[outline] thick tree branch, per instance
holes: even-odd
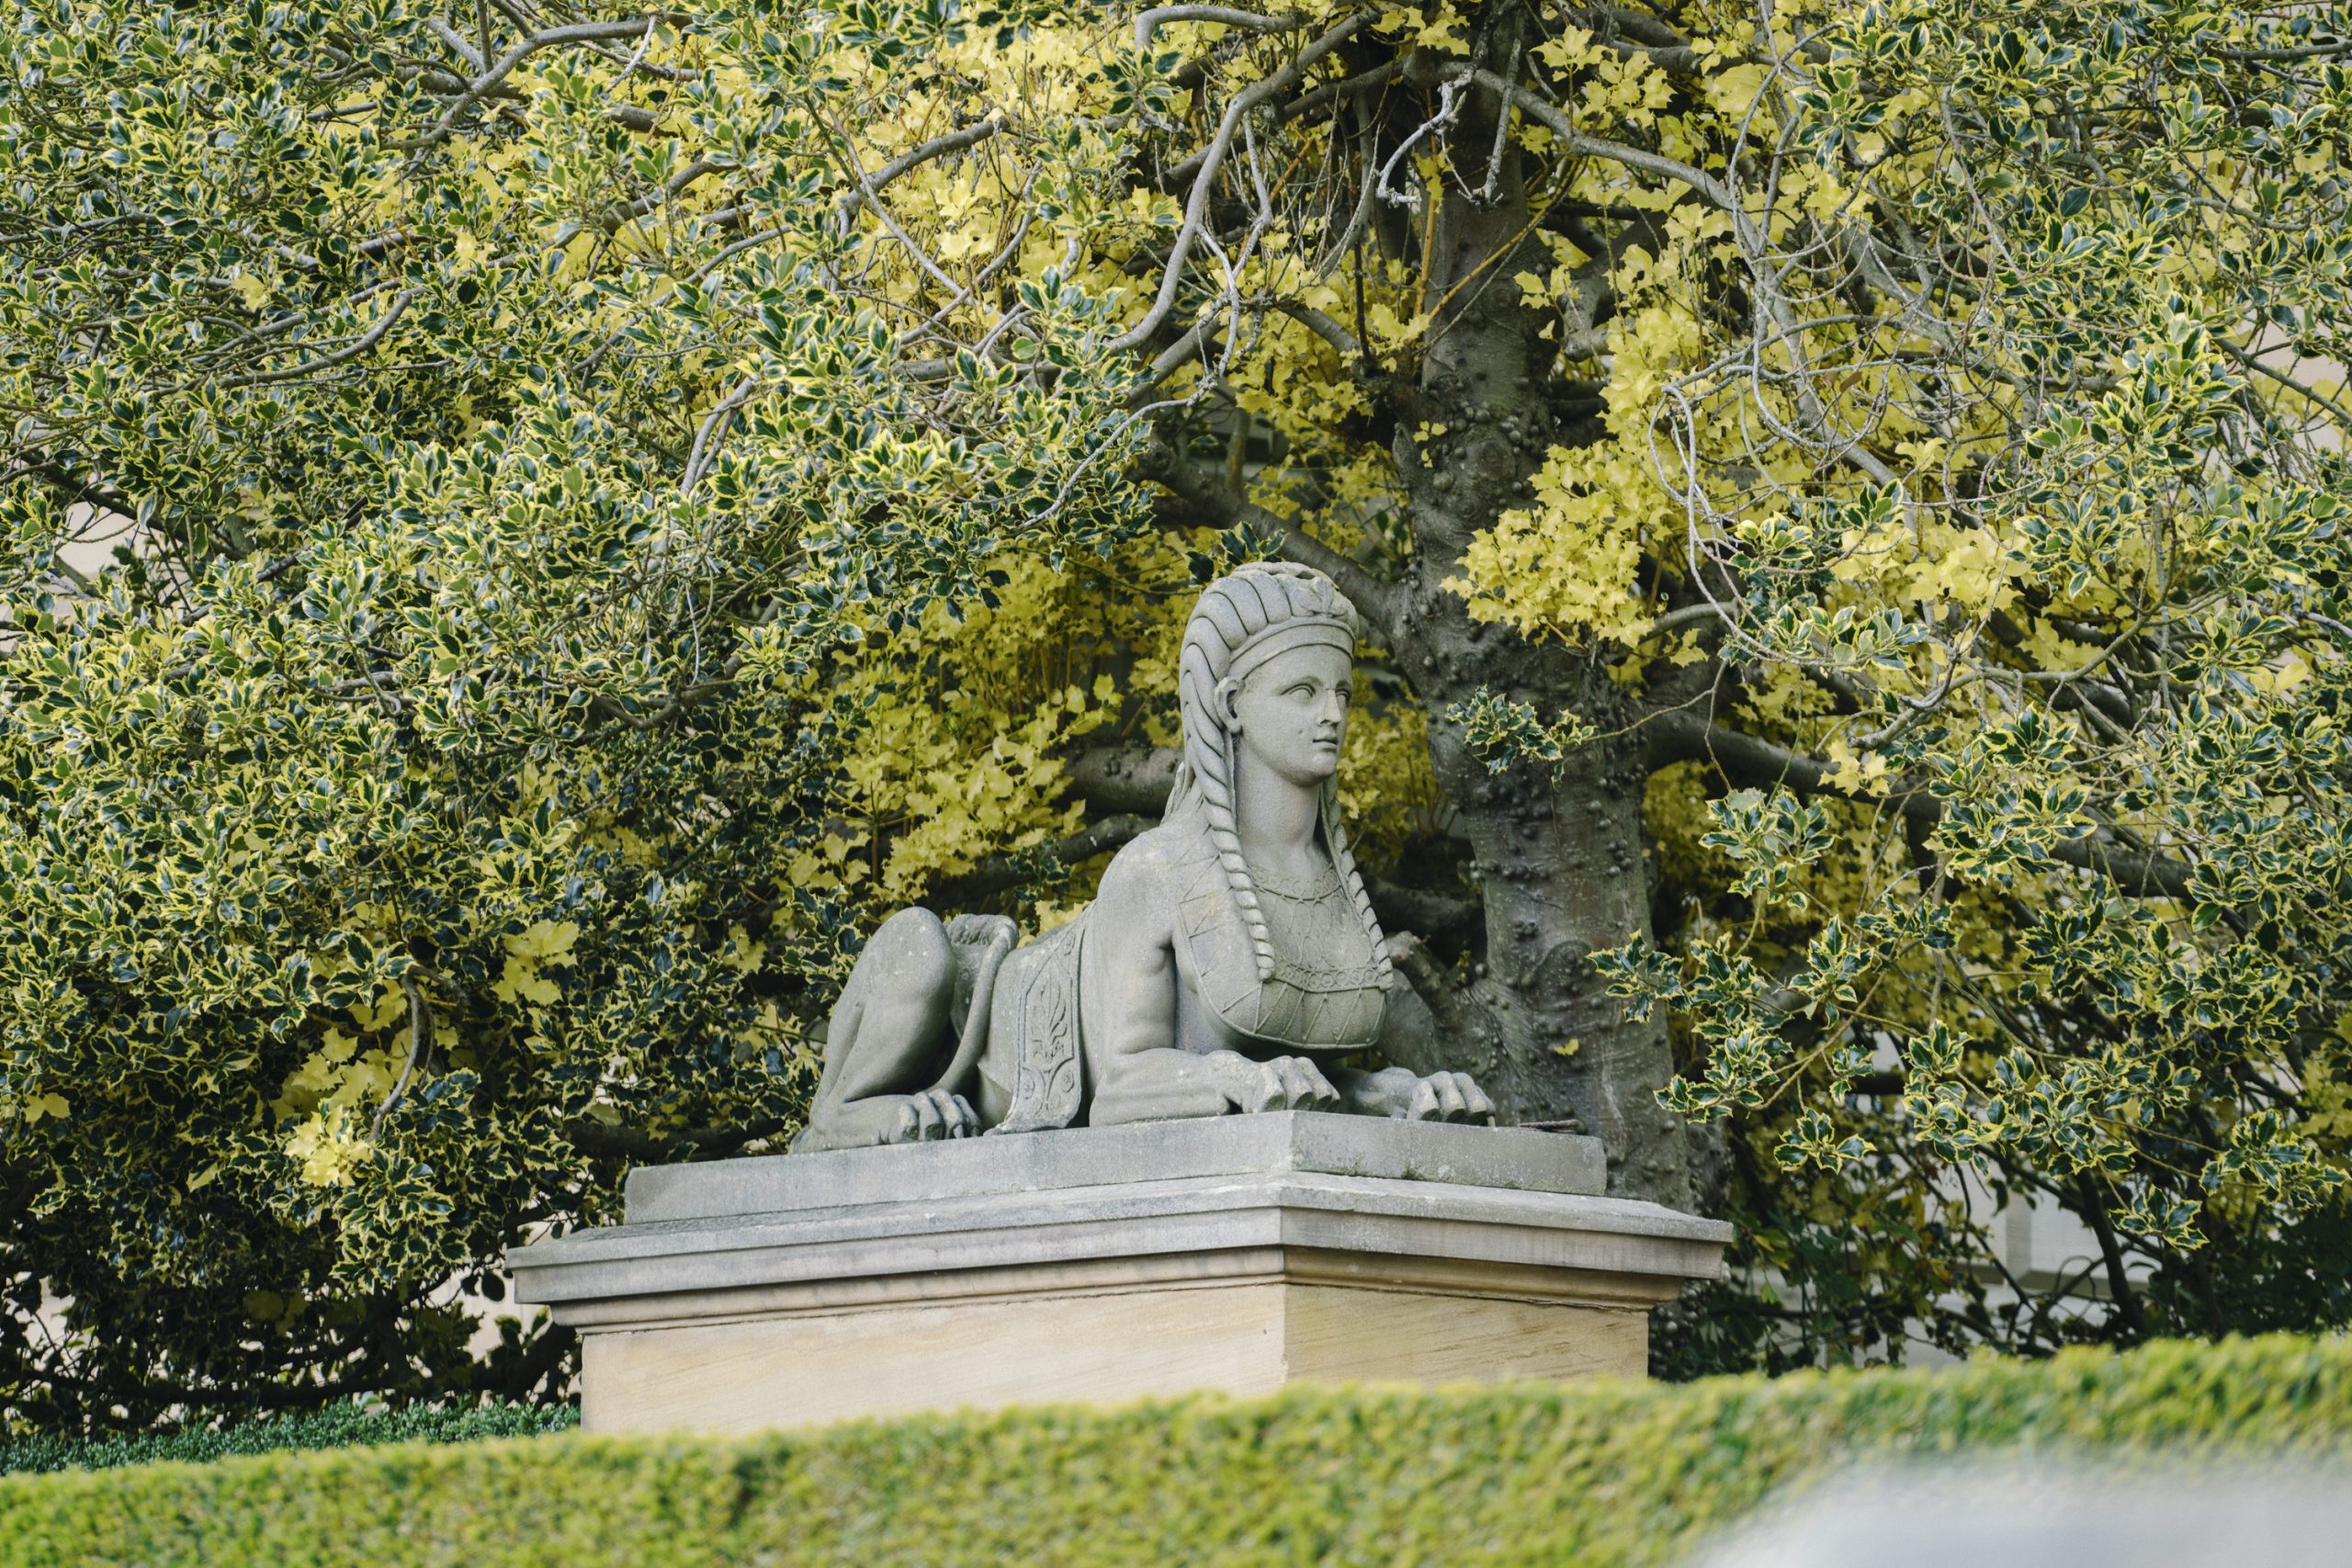
[[[578,1330],[550,1322],[541,1330],[524,1355],[499,1371],[477,1371],[470,1387],[492,1392],[511,1402],[521,1402],[546,1382],[568,1353],[577,1345]]]
[[[27,455],[18,457],[16,468],[0,471],[0,484],[24,474],[32,475],[70,502],[86,504],[101,512],[130,517],[136,514],[137,502],[125,493],[96,479],[94,470],[89,478],[78,476],[62,463]]]
[[[1405,886],[1368,874],[1362,880],[1385,930],[1407,931],[1430,935],[1475,930],[1484,919],[1483,904],[1476,900]]]
[[[639,1163],[660,1163],[731,1154],[754,1142],[776,1136],[788,1129],[791,1123],[781,1118],[763,1118],[741,1126],[684,1129],[673,1134],[657,1135],[635,1128],[613,1126],[581,1118],[567,1123],[567,1134],[581,1152],[597,1156],[624,1158]]]
[[[1901,489],[1896,475],[1851,434],[1835,430],[1830,413],[1814,385],[1804,354],[1804,326],[1783,296],[1770,257],[1775,254],[1768,236],[1725,181],[1688,162],[1579,131],[1569,114],[1519,91],[1517,83],[1488,70],[1464,64],[1442,73],[1445,80],[1474,83],[1498,95],[1504,102],[1552,130],[1566,153],[1602,159],[1683,185],[1725,214],[1747,263],[1749,280],[1780,349],[1795,362],[1795,388],[1800,409],[1815,439],[1884,487]]]
[[[722,165],[708,160],[698,158],[673,175],[661,186],[628,202],[616,206],[606,214],[602,222],[605,232],[614,232],[629,221],[650,214],[673,199],[696,180]]]
[[[410,1040],[406,1061],[398,1079],[374,1115],[370,1132],[371,1137],[379,1137],[386,1120],[400,1102],[431,1040],[432,1029],[430,1012],[420,984],[413,974],[402,973],[399,982],[406,997],[410,1017]]]
[[[1206,22],[1258,32],[1295,30],[1306,26],[1307,18],[1299,15],[1268,16],[1221,6],[1203,4],[1183,4],[1154,7],[1138,14],[1135,24],[1134,47],[1139,53],[1148,49],[1153,33],[1159,26],[1178,22]]]
[[[1080,751],[1067,768],[1070,794],[1097,810],[1157,817],[1164,812],[1181,755],[1174,748],[1130,747]]]
[[[1745,238],[1761,241],[1754,231],[1754,222],[1721,179],[1693,164],[1661,153],[1591,135],[1579,130],[1568,114],[1533,96],[1493,71],[1463,64],[1442,73],[1442,79],[1471,83],[1508,96],[1512,108],[1547,127],[1561,143],[1561,150],[1573,155],[1599,158],[1681,184],[1728,215]]]
[[[0,1180],[0,1231],[14,1225],[28,1209],[40,1184],[32,1171],[26,1168],[10,1168],[5,1180]]]
[[[1164,525],[1228,529],[1248,523],[1283,538],[1283,558],[1329,575],[1383,636],[1393,639],[1396,618],[1396,591],[1369,573],[1360,563],[1306,534],[1272,513],[1238,496],[1208,478],[1163,442],[1155,442],[1138,466],[1144,476],[1164,485],[1182,504],[1182,509],[1162,513]]]
[[[943,907],[954,908],[1022,885],[1037,873],[1035,864],[1024,865],[1019,857],[992,857],[967,873],[944,878],[932,888],[932,898]],[[1117,815],[1097,821],[1049,846],[1049,854],[1064,868],[1074,867],[1097,855],[1117,850],[1157,825],[1155,818],[1138,815]]]
[[[1176,370],[1204,352],[1217,323],[1214,318],[1197,323],[1155,357],[1148,368],[1145,378],[1129,396],[1127,405],[1131,411],[1146,409],[1159,400],[1158,386]]]
[[[425,26],[453,51],[458,54],[470,71],[479,73],[486,68],[489,56],[459,34],[441,17],[429,15],[424,17]],[[485,49],[490,41],[486,30],[482,39]]]
[[[1289,120],[1384,88],[1410,68],[1418,56],[1408,53],[1349,77],[1317,87],[1281,106],[1277,112],[1280,118]]]
[[[1419,937],[1410,932],[1392,933],[1384,948],[1396,969],[1402,974],[1426,1004],[1443,1037],[1457,1040],[1469,1037],[1477,1027],[1460,992]]]
[[[1694,75],[1702,66],[1698,52],[1690,41],[1662,19],[1625,6],[1611,4],[1567,8],[1566,15],[1597,36],[1597,40],[1623,56],[1642,56],[1662,69]]]
[[[1365,353],[1363,344],[1351,333],[1325,312],[1295,299],[1282,298],[1272,301],[1276,310],[1300,322],[1339,352],[1343,359],[1361,364]]]
[[[2098,1242],[2109,1290],[2123,1325],[2135,1339],[2147,1337],[2148,1329],[2144,1314],[2130,1277],[2127,1263],[2106,1205],[2091,1176],[2084,1176],[2076,1182],[2080,1213],[2087,1220]]]

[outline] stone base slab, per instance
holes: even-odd
[[[543,1303],[583,1334],[583,1424],[593,1431],[743,1431],[862,1416],[1045,1402],[1097,1402],[1205,1391],[1260,1394],[1295,1382],[1463,1382],[1645,1371],[1647,1306],[1674,1295],[1686,1279],[1719,1277],[1729,1226],[1597,1193],[1597,1146],[1561,1134],[1288,1112],[666,1168],[631,1175],[628,1222],[522,1248],[511,1258],[519,1299]]]
[[[1599,1195],[1605,1188],[1605,1164],[1598,1139],[1512,1128],[1491,1128],[1312,1112],[1275,1112],[865,1148],[784,1157],[773,1156],[637,1168],[628,1178],[626,1198],[629,1224],[1026,1192],[1083,1189],[1149,1179],[1288,1173],[1436,1181],[1455,1185]]]

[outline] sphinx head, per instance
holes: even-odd
[[[1261,563],[1245,566],[1204,590],[1188,621],[1179,666],[1186,771],[1203,797],[1231,796],[1237,765],[1262,766],[1300,785],[1334,789],[1359,624],[1354,607],[1322,573],[1289,564]]]
[[[1244,568],[1204,590],[1188,624],[1183,667],[1188,676],[1197,670],[1204,679],[1184,682],[1186,732],[1222,733],[1217,748],[1242,768],[1263,769],[1299,787],[1323,787],[1335,781],[1351,693],[1358,620],[1352,606],[1327,578],[1301,567],[1260,565]],[[1197,715],[1190,699],[1202,684],[1209,684],[1208,700]]]

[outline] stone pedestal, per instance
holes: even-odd
[[[1427,1384],[1645,1371],[1647,1309],[1692,1279],[1718,1278],[1728,1225],[1600,1194],[1604,1165],[1596,1141],[1551,1134],[1287,1112],[643,1168],[629,1177],[626,1223],[525,1247],[509,1258],[520,1300],[545,1303],[583,1336],[583,1424],[594,1432],[685,1429],[727,1432],[922,1411],[1219,1391],[1260,1394],[1295,1382],[1388,1381]]]

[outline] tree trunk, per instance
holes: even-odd
[[[1414,524],[1416,557],[1396,613],[1395,651],[1429,712],[1435,777],[1472,846],[1486,912],[1486,971],[1449,1002],[1433,1002],[1459,1066],[1475,1074],[1513,1122],[1557,1120],[1572,1112],[1605,1142],[1613,1191],[1688,1208],[1692,1196],[1683,1126],[1656,1100],[1673,1070],[1663,1019],[1634,1024],[1604,992],[1589,955],[1645,931],[1649,913],[1643,820],[1644,760],[1631,739],[1601,739],[1554,768],[1539,763],[1489,774],[1445,711],[1483,686],[1532,704],[1548,718],[1568,710],[1607,730],[1621,699],[1591,657],[1558,645],[1534,646],[1505,628],[1472,622],[1464,600],[1448,587],[1472,538],[1531,494],[1530,481],[1560,433],[1549,344],[1510,279],[1522,267],[1548,265],[1531,231],[1516,155],[1491,165],[1466,152],[1437,209],[1427,289],[1440,307],[1418,376],[1420,428],[1443,427],[1425,442],[1411,422],[1400,422],[1395,447]],[[1495,144],[1494,102],[1472,106],[1453,145],[1482,153]],[[1483,47],[1504,53],[1508,41],[1489,37]]]
[[[1485,910],[1485,971],[1438,1011],[1449,1065],[1474,1073],[1510,1122],[1557,1121],[1571,1113],[1605,1143],[1612,1190],[1687,1209],[1692,1201],[1684,1128],[1656,1099],[1674,1070],[1662,1016],[1634,1023],[1606,993],[1589,954],[1648,931],[1648,888],[1642,812],[1645,767],[1635,744],[1603,739],[1570,754],[1556,770],[1537,763],[1494,773],[1469,752],[1460,727],[1443,718],[1446,708],[1486,685],[1545,707],[1604,719],[1615,694],[1605,680],[1559,649],[1535,649],[1504,630],[1474,625],[1441,583],[1447,572],[1429,561],[1416,588],[1417,648],[1398,653],[1429,711],[1434,776],[1469,842]]]

